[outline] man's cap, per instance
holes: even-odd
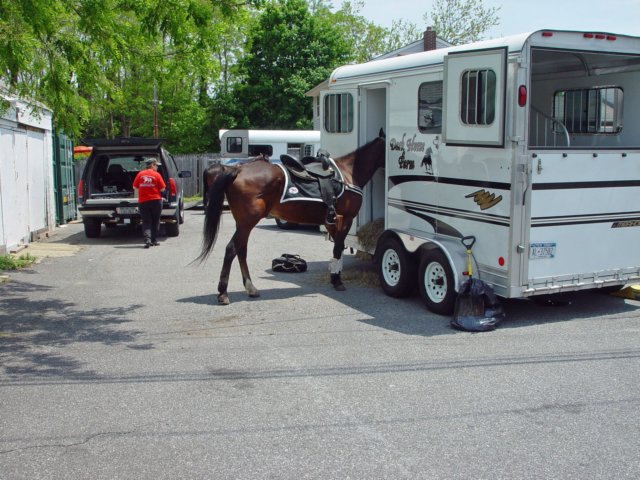
[[[161,162],[158,160],[154,158],[147,158],[145,161],[146,165],[149,166],[153,164],[154,163],[159,166],[161,165]]]

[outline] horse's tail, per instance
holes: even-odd
[[[217,165],[208,169],[208,172],[213,179],[208,190],[205,194],[207,198],[207,205],[205,209],[205,219],[202,245],[200,255],[193,261],[201,263],[207,259],[217,239],[218,231],[223,209],[225,194],[227,189],[235,179],[238,173],[238,169],[234,168],[230,168],[222,165]]]
[[[208,167],[210,168],[205,169],[203,173],[202,179],[203,185],[203,205],[206,210],[206,208],[208,203],[207,194],[209,188],[208,181],[209,173],[209,169],[212,167]]]

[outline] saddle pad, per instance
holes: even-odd
[[[298,255],[282,254],[279,258],[273,259],[272,264],[272,270],[276,272],[297,273],[301,273],[307,271],[307,262]]]
[[[291,175],[285,166],[281,164],[275,164],[281,168],[285,176],[285,184],[280,202],[301,201],[308,201],[323,202],[320,191],[319,183],[316,181],[306,181]],[[336,178],[330,181],[334,189],[335,197],[338,198],[343,194],[345,189],[342,174],[335,164],[333,166],[336,172]]]

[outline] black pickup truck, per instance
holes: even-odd
[[[119,225],[141,224],[141,219],[137,206],[138,201],[132,185],[135,177],[139,171],[146,169],[146,159],[153,158],[160,162],[158,171],[163,177],[167,187],[164,193],[161,221],[165,226],[167,236],[174,237],[179,235],[179,225],[184,222],[184,210],[182,178],[191,177],[191,171],[178,171],[175,161],[169,152],[163,148],[161,139],[137,138],[119,138],[115,139],[89,139],[82,142],[92,147],[92,151],[84,169],[78,188],[78,210],[82,216],[86,237],[95,238],[100,236],[102,223],[107,228],[114,228]]]

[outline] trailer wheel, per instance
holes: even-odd
[[[399,240],[394,237],[390,236],[382,239],[376,250],[377,256],[378,271],[381,285],[386,294],[393,297],[402,297],[407,296],[411,292],[415,276],[415,270],[408,254]]]
[[[101,229],[101,220],[98,218],[84,218],[83,222],[85,234],[87,238],[96,238],[100,237]]]
[[[419,269],[419,282],[420,294],[426,305],[429,310],[435,313],[443,315],[450,315],[453,313],[456,296],[454,285],[454,277],[453,272],[445,255],[440,250],[434,249],[425,251],[422,256]]]

